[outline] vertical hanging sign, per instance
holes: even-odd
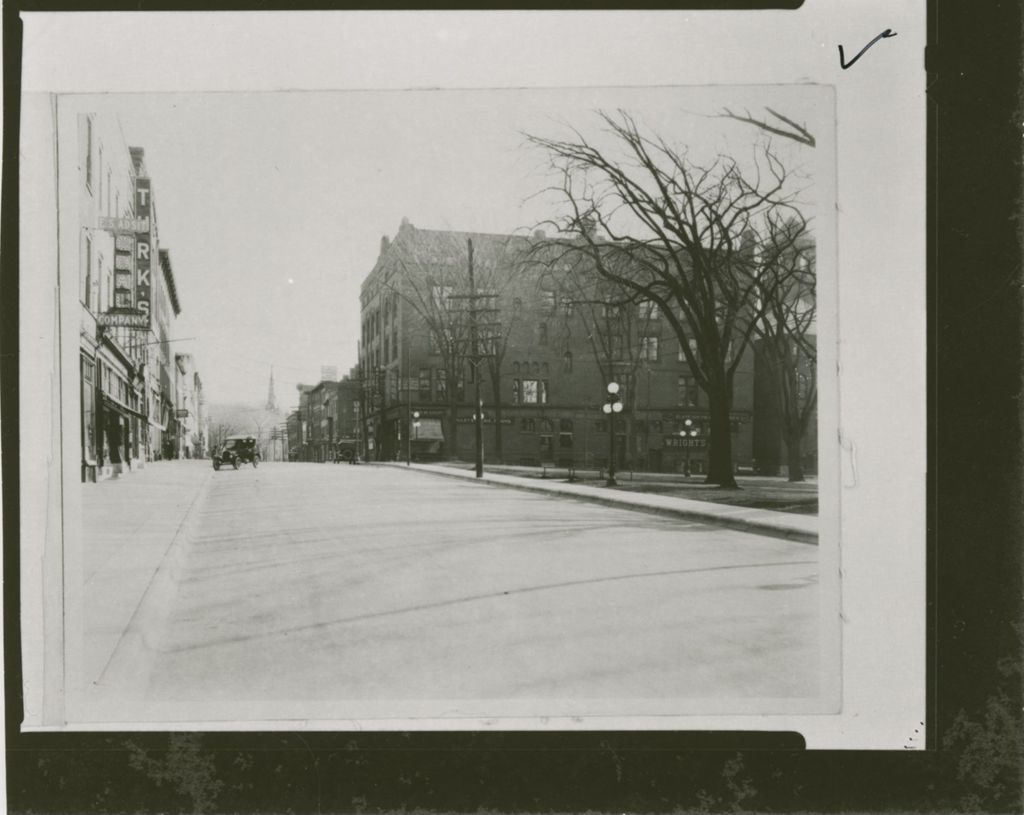
[[[135,188],[135,216],[145,223],[146,229],[135,234],[135,269],[136,275],[135,306],[144,318],[148,329],[151,324],[152,240],[151,197],[151,183],[149,177],[137,177]]]

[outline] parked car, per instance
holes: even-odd
[[[213,455],[213,469],[218,470],[223,466],[231,466],[237,470],[242,463],[252,463],[254,467],[258,466],[260,456],[255,437],[249,436],[228,436],[224,443]]]

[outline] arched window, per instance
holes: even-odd
[[[571,350],[566,350],[563,356],[563,373],[571,373],[573,366],[573,356]]]
[[[541,364],[541,375],[545,377],[549,375],[549,365],[546,361]]]
[[[541,419],[541,432],[549,433],[553,431],[553,422],[549,419]]]
[[[534,376],[540,376],[540,370],[539,363],[533,361],[532,366],[532,372]]]
[[[516,375],[520,373],[520,362],[512,362],[512,373]]]
[[[518,379],[512,379],[512,404],[517,406],[520,402],[520,383]]]

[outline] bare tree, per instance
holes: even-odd
[[[584,254],[548,243],[542,250],[533,253],[534,262],[543,264],[544,270],[539,279],[541,287],[553,293],[560,314],[562,335],[558,339],[567,351],[572,347],[574,332],[581,331],[603,382],[617,381],[622,387],[621,394],[625,409],[623,417],[627,452],[633,449],[638,401],[637,372],[656,355],[660,337],[656,335],[653,302],[634,303],[634,293],[606,279],[595,271]],[[615,433],[616,416],[610,416],[609,433]]]
[[[790,139],[810,147],[816,147],[816,139],[807,127],[766,106],[764,110],[768,113],[760,119],[752,115],[749,110],[745,110],[743,114],[738,114],[727,108],[723,109],[722,118],[729,118],[750,124],[767,133]]]
[[[734,488],[730,415],[735,372],[752,337],[763,306],[756,298],[758,276],[751,269],[750,246],[744,245],[743,235],[767,219],[796,208],[797,199],[788,170],[768,144],[756,149],[752,168],[746,171],[731,157],[721,155],[706,165],[691,160],[685,148],[675,147],[659,135],[642,132],[630,114],[621,111],[616,115],[598,112],[605,136],[611,138],[611,149],[599,148],[576,129],[568,141],[526,135],[528,142],[546,152],[558,181],[550,190],[559,195],[566,209],[561,219],[547,222],[564,234],[579,236],[562,247],[585,256],[599,274],[640,298],[658,304],[673,329],[692,372],[709,401],[709,482]]]
[[[760,258],[757,270],[757,297],[764,303],[754,329],[760,342],[755,347],[772,381],[772,394],[781,424],[781,434],[787,450],[788,480],[804,481],[802,443],[815,411],[817,398],[816,311],[816,283],[814,242],[809,238],[807,221],[793,215],[783,221],[768,220],[768,233],[757,238],[756,256]]]
[[[458,432],[457,409],[463,395],[470,330],[466,304],[454,298],[468,290],[468,249],[455,233],[417,230],[414,237],[403,239],[402,235],[390,244],[386,257],[387,267],[383,285],[420,319],[429,349],[439,357],[443,374],[442,386],[446,405],[445,436],[449,457],[456,455]]]

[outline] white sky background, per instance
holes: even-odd
[[[818,132],[831,128],[831,104],[820,86],[766,86],[753,88],[639,88],[601,89],[117,94],[75,96],[75,107],[117,114],[129,145],[144,147],[154,190],[162,248],[169,248],[182,310],[172,335],[197,339],[175,343],[176,351],[192,350],[209,401],[259,403],[265,398],[271,363],[279,401],[285,408],[297,402],[294,384],[318,382],[321,365],[337,365],[341,375],[355,364],[359,325],[359,285],[376,260],[382,234],[393,238],[403,216],[420,228],[506,233],[531,227],[554,214],[550,198],[535,194],[551,182],[542,152],[525,144],[523,133],[566,138],[570,124],[590,138],[600,136],[596,110],[625,109],[667,140],[689,147],[697,159],[719,151],[746,160],[761,134],[752,126],[709,116],[725,108],[761,112],[765,103]],[[790,166],[809,165],[806,147],[776,137],[774,145]]]

